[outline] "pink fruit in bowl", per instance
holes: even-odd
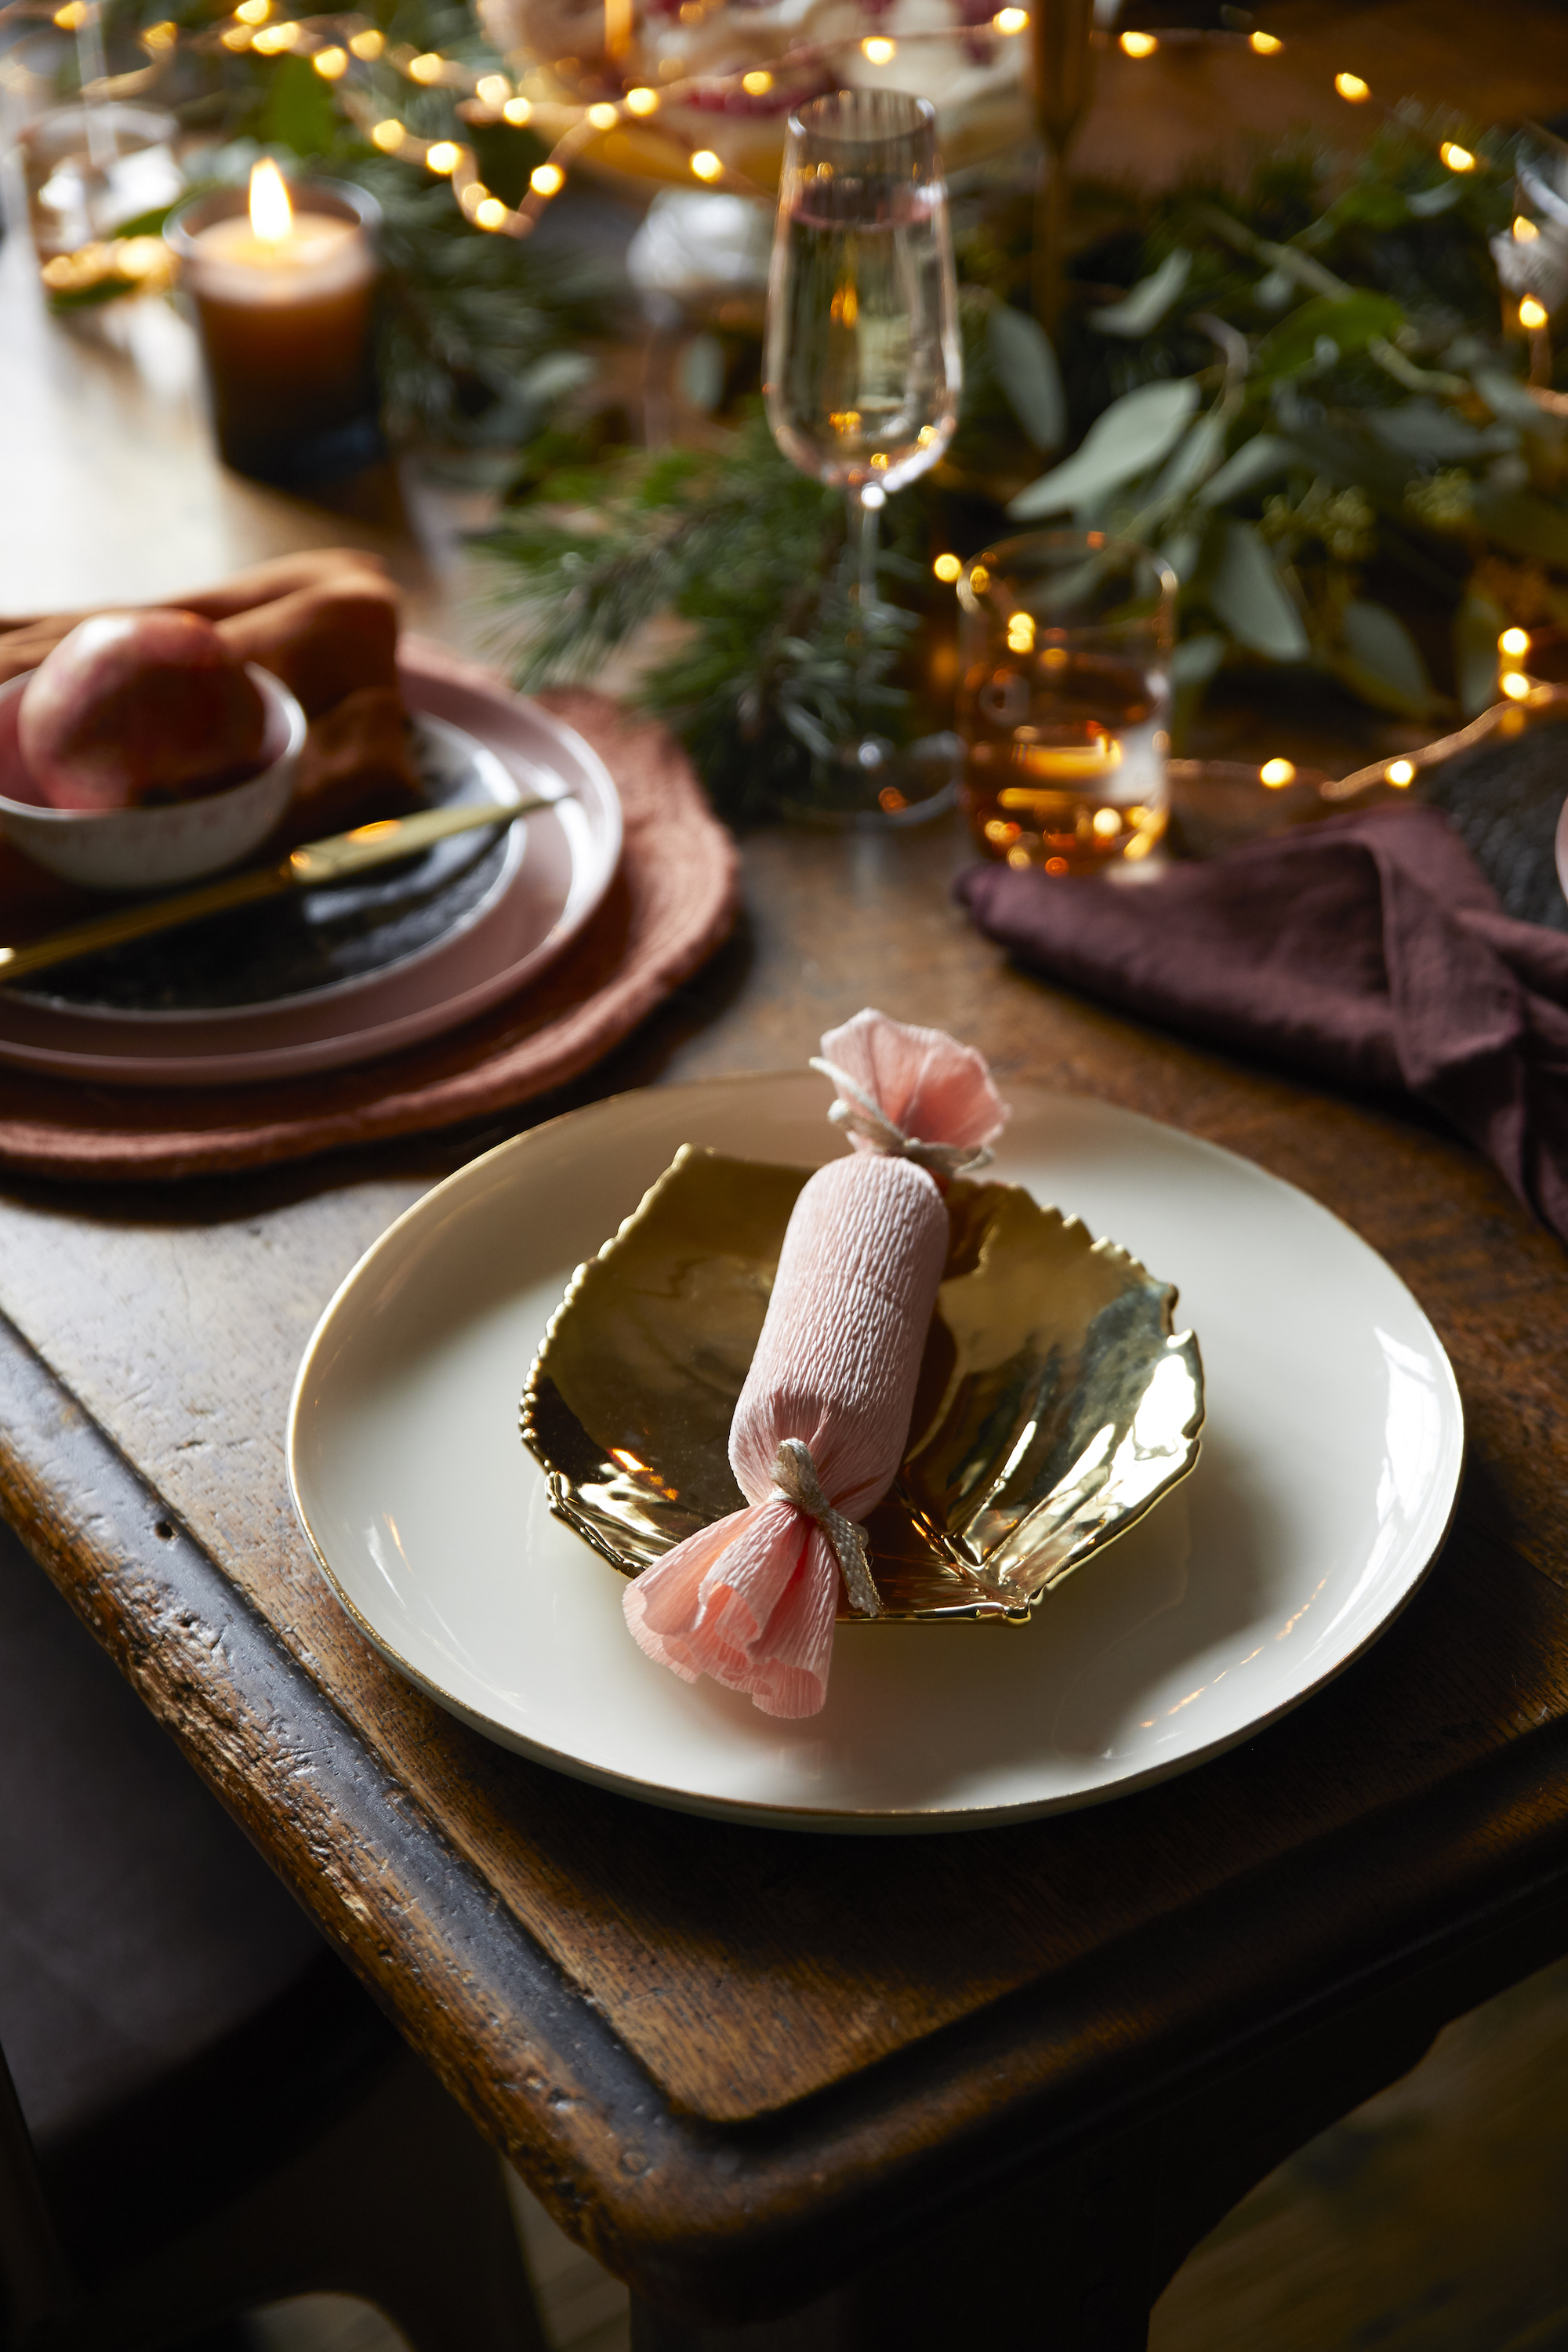
[[[261,762],[268,715],[261,693],[210,621],[181,610],[152,610],[96,615],[78,625],[44,658],[22,694],[16,729],[20,753],[44,802],[58,809],[100,811],[204,797],[235,784]]]

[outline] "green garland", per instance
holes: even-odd
[[[737,817],[824,788],[825,745],[869,724],[897,740],[929,729],[929,653],[952,628],[952,594],[931,577],[934,552],[969,553],[1013,530],[1053,523],[1110,528],[1159,545],[1181,580],[1178,721],[1223,668],[1314,668],[1373,707],[1426,724],[1493,698],[1500,628],[1568,615],[1568,418],[1537,404],[1524,382],[1525,341],[1503,335],[1489,244],[1512,216],[1512,145],[1499,136],[1465,135],[1479,168],[1456,173],[1438,160],[1438,137],[1463,131],[1408,110],[1352,165],[1305,144],[1261,167],[1243,199],[1219,184],[1188,185],[1152,205],[1101,187],[1079,192],[1080,213],[1099,228],[1078,252],[1075,302],[1056,349],[1020,305],[1028,270],[1026,209],[1010,196],[965,198],[957,219],[966,360],[964,419],[944,465],[889,503],[885,596],[867,659],[844,589],[838,501],[793,472],[752,416],[721,456],[612,459],[563,472],[533,452],[500,526],[484,541],[497,604],[509,609],[521,683],[588,674],[657,613],[687,625],[682,650],[645,673],[642,699],[678,724],[721,809]]]

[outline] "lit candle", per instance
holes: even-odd
[[[220,453],[237,470],[287,483],[347,470],[378,453],[371,332],[377,266],[371,232],[378,215],[370,200],[351,186],[313,184],[299,189],[293,200],[276,163],[265,159],[252,170],[247,196],[233,190],[198,200],[174,217],[167,233],[196,313]]]

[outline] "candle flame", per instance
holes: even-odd
[[[262,244],[280,246],[289,238],[293,225],[292,211],[285,182],[276,163],[268,157],[254,165],[249,183],[249,216],[253,234]]]

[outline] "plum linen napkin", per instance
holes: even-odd
[[[748,1506],[687,1538],[627,1586],[623,1602],[629,1630],[647,1654],[689,1683],[704,1673],[776,1717],[813,1716],[826,1702],[841,1578],[852,1606],[866,1616],[880,1612],[858,1517],[883,1498],[903,1457],[921,1357],[950,1239],[942,1179],[990,1160],[988,1145],[1007,1118],[982,1056],[939,1032],[903,1025],[869,1008],[823,1038],[820,1068],[837,1091],[830,1118],[850,1135],[852,1156],[829,1161],[805,1183],[790,1218],[761,1337],[731,1423],[729,1459]]]
[[[1431,808],[1384,806],[1252,844],[1208,864],[1178,866],[1136,888],[1069,881],[996,865],[967,869],[954,889],[980,928],[1030,967],[1128,1011],[1151,1017],[1206,1042],[1262,1053],[1326,1079],[1412,1094],[1434,1108],[1493,1161],[1518,1197],[1568,1242],[1568,936],[1508,917],[1447,819]]]

